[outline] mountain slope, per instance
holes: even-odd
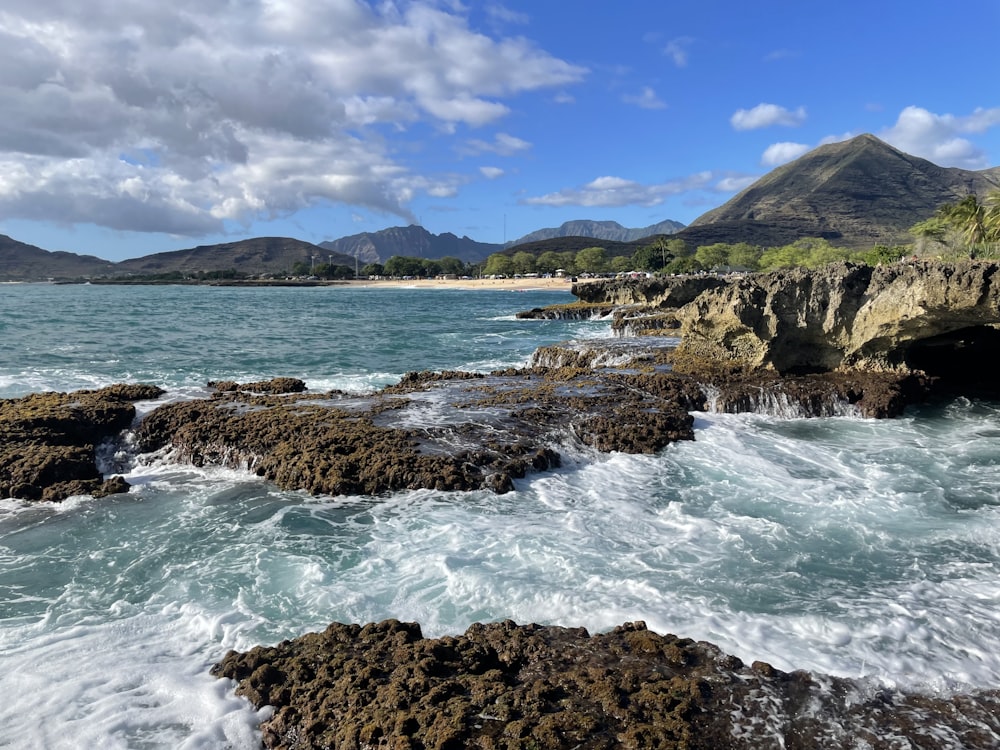
[[[0,235],[0,281],[37,281],[51,278],[61,280],[103,275],[109,273],[114,266],[111,262],[92,256],[86,256],[60,251],[48,251],[13,239],[5,235]]]
[[[671,234],[683,229],[685,225],[672,220],[666,220],[644,228],[627,228],[614,221],[576,220],[565,222],[557,228],[547,228],[538,230],[516,240],[508,246],[514,246],[563,237],[582,237],[619,242],[632,242],[656,235]]]
[[[435,235],[416,225],[405,227],[394,227],[372,233],[363,233],[324,242],[319,245],[323,249],[357,258],[363,263],[384,262],[393,256],[416,257],[435,259],[446,257],[455,257],[467,262],[478,262],[486,259],[489,255],[502,249],[502,245],[477,242],[465,236],[459,237],[450,233]]]
[[[835,244],[860,247],[908,242],[908,227],[933,215],[942,204],[956,202],[971,192],[981,196],[1000,187],[1000,168],[977,171],[940,167],[928,161],[901,152],[868,133],[843,142],[821,146],[794,161],[773,170],[720,207],[703,214],[678,235],[691,244],[740,241],[741,230],[757,244],[779,245],[801,236],[828,237]]]
[[[312,263],[314,258],[316,263],[333,263],[354,268],[356,259],[321,248],[314,244],[291,238],[263,237],[233,242],[154,254],[124,261],[115,265],[114,274],[158,274],[178,271],[184,273],[205,272],[234,269],[247,274],[275,273],[288,272],[298,262]]]

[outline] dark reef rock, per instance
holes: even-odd
[[[120,476],[105,481],[97,465],[95,450],[97,445],[129,427],[135,417],[134,401],[155,398],[163,394],[162,388],[146,385],[115,385],[98,390],[84,390],[71,393],[39,393],[16,399],[0,400],[0,496],[36,501],[59,501],[76,494],[100,496],[127,491],[128,485]]]
[[[264,746],[284,750],[391,748],[398,750],[520,749],[559,750],[774,748],[813,750],[832,748],[959,747],[974,750],[997,747],[1000,742],[1000,694],[993,692],[947,697],[905,693],[860,682],[803,672],[785,673],[759,661],[747,666],[708,643],[653,633],[642,623],[627,623],[605,634],[591,635],[586,630],[503,623],[474,624],[461,636],[426,640],[415,623],[388,621],[363,626],[332,623],[325,631],[242,653],[230,651],[211,673],[238,681],[237,692],[259,708],[269,704],[276,710],[262,725]]]
[[[405,489],[465,490],[486,488],[502,492],[513,488],[513,480],[560,464],[555,446],[571,434],[584,443],[606,451],[654,452],[674,440],[693,438],[690,410],[702,404],[701,393],[688,381],[678,380],[646,390],[620,375],[575,368],[535,368],[485,376],[466,373],[410,373],[399,384],[367,397],[339,393],[264,395],[235,384],[216,391],[211,398],[163,405],[147,416],[138,428],[138,445],[143,452],[172,447],[176,460],[249,469],[285,488],[328,494],[376,494]]]

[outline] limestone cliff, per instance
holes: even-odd
[[[983,357],[994,351],[1000,337],[1000,287],[994,281],[998,267],[997,263],[968,261],[960,263],[904,262],[875,268],[842,263],[815,270],[800,269],[742,277],[703,293],[676,312],[682,324],[679,357],[716,360],[755,368],[762,367],[782,373],[818,372],[850,369],[907,372],[922,369],[930,374],[952,376],[982,363]]]

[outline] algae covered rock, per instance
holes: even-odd
[[[389,620],[362,626],[333,623],[324,631],[241,653],[230,651],[212,670],[213,675],[237,681],[236,691],[258,708],[271,705],[275,712],[261,725],[264,747],[276,749],[363,748],[538,750],[680,750],[784,748],[788,750],[870,747],[927,747],[927,737],[951,738],[953,747],[992,749],[1000,735],[1000,697],[995,691],[949,697],[912,694],[842,678],[798,672],[786,673],[760,661],[748,666],[709,643],[653,632],[637,621],[594,636],[584,629],[500,622],[472,624],[463,635],[425,639],[418,624]]]
[[[70,393],[46,392],[0,402],[0,496],[36,501],[59,501],[76,494],[106,495],[128,490],[128,485],[120,476],[105,481],[98,467],[95,454],[96,446],[130,426],[136,415],[134,401],[157,398],[164,392],[156,386],[119,384],[96,390],[83,390]]]

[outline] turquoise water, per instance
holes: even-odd
[[[565,438],[563,469],[522,480],[513,494],[404,492],[386,498],[316,497],[281,490],[241,472],[171,465],[156,457],[137,457],[129,469],[130,493],[100,500],[80,497],[50,508],[0,500],[0,723],[0,746],[63,748],[248,748],[257,746],[257,715],[207,670],[229,649],[271,643],[339,621],[418,620],[430,636],[464,631],[472,621],[504,618],[606,629],[627,620],[645,619],[652,629],[708,640],[743,658],[938,691],[1000,685],[1000,404],[960,400],[910,411],[897,421],[780,419],[761,415],[696,414],[697,439],[651,456],[599,455]],[[569,338],[608,337],[608,322],[517,321],[517,310],[571,299],[566,293],[358,289],[262,289],[3,285],[0,289],[0,397],[134,381],[159,383],[175,398],[198,394],[207,380],[299,376],[315,389],[370,390],[415,369],[489,369],[525,363],[535,347]]]

